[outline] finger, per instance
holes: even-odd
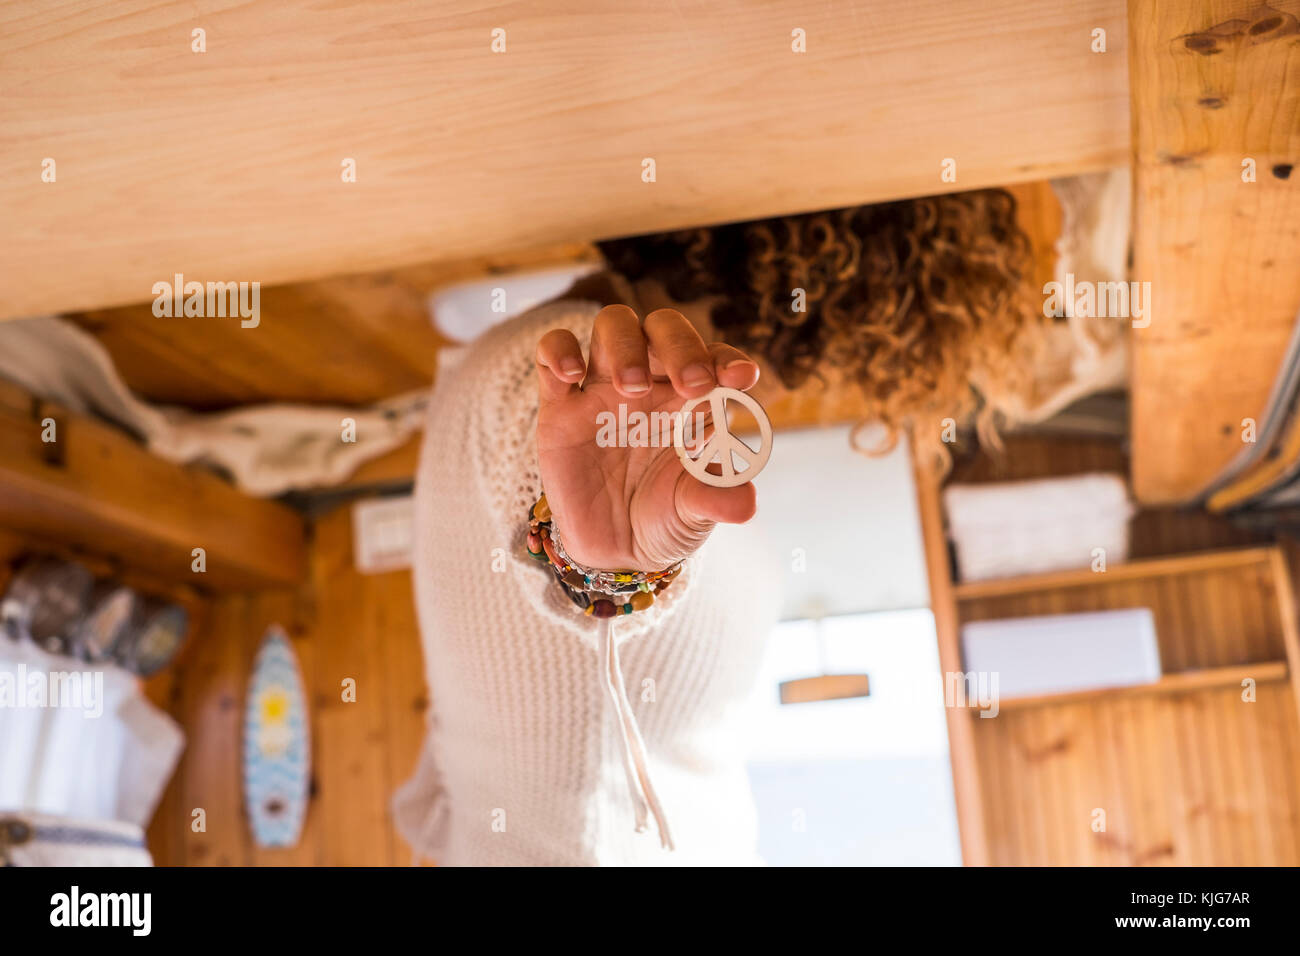
[[[601,310],[595,321],[591,343],[588,382],[611,382],[619,393],[628,397],[639,397],[648,392],[651,384],[646,342],[636,313],[626,305],[610,305]]]
[[[713,361],[717,378],[720,385],[741,390],[747,390],[753,387],[759,379],[760,369],[757,363],[742,351],[724,343],[714,342],[709,345],[708,349]]]
[[[723,488],[705,484],[684,473],[679,480],[676,495],[679,516],[693,529],[706,530],[709,523],[718,522],[736,524],[747,522],[755,515],[757,509],[756,490],[752,482],[733,487]]]
[[[563,398],[577,389],[586,371],[580,344],[572,332],[567,329],[554,329],[545,334],[538,342],[535,358],[538,376],[539,392],[542,401],[555,401]]]
[[[677,393],[686,398],[698,397],[710,391],[716,384],[713,361],[700,335],[680,312],[670,309],[659,309],[649,314],[645,320],[644,327],[649,346],[671,380]]]

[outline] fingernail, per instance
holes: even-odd
[[[623,370],[620,376],[620,383],[625,390],[633,392],[642,392],[650,389],[648,375],[645,369],[637,367],[631,367]]]
[[[562,372],[566,377],[578,374],[583,371],[583,365],[578,359],[571,357],[561,360],[560,364]]]
[[[685,385],[693,387],[711,383],[714,379],[711,370],[706,366],[702,364],[695,364],[686,367],[682,373],[682,380]]]

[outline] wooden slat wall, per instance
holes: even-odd
[[[970,718],[977,723],[976,750],[984,775],[991,862],[996,865],[1299,865],[1300,853],[1300,733],[1294,700],[1285,680],[1258,683],[1256,703],[1243,703],[1239,687],[1178,694],[1126,697],[1003,712],[993,719]],[[1094,810],[1105,811],[1105,831],[1093,831]]]
[[[427,702],[409,572],[362,576],[352,568],[350,508],[339,508],[316,522],[311,561],[311,584],[300,593],[272,592],[220,598],[212,603],[206,621],[177,665],[149,683],[150,696],[182,724],[188,737],[186,750],[149,830],[149,846],[159,865],[407,865],[412,855],[393,828],[387,810],[392,793],[412,772],[423,736]],[[241,736],[247,678],[262,634],[270,623],[281,623],[289,634],[301,661],[312,712],[313,792],[302,839],[294,849],[266,850],[254,847],[242,807]],[[207,832],[191,832],[191,813],[196,806],[207,810]],[[343,679],[357,680],[356,703],[341,700]]]

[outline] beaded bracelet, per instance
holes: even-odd
[[[657,572],[610,571],[587,569],[565,554],[544,493],[529,510],[526,549],[530,557],[548,564],[566,594],[586,614],[600,619],[647,609],[653,604],[655,594],[664,591],[680,572],[681,563]]]

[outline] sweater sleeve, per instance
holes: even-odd
[[[599,305],[590,302],[562,301],[545,304],[493,329],[474,343],[455,367],[441,376],[430,403],[423,466],[431,471],[431,500],[426,509],[438,547],[450,547],[458,553],[459,584],[480,600],[503,601],[516,608],[521,622],[533,619],[532,625],[563,629],[595,648],[599,621],[581,611],[564,593],[549,570],[527,555],[525,544],[528,510],[542,492],[535,437],[538,407],[534,357],[539,337],[556,328],[570,328],[586,350]],[[615,633],[620,643],[666,624],[677,607],[691,600],[698,557],[688,560],[677,580],[646,610],[620,619]],[[473,602],[461,602],[467,613],[474,613]]]

